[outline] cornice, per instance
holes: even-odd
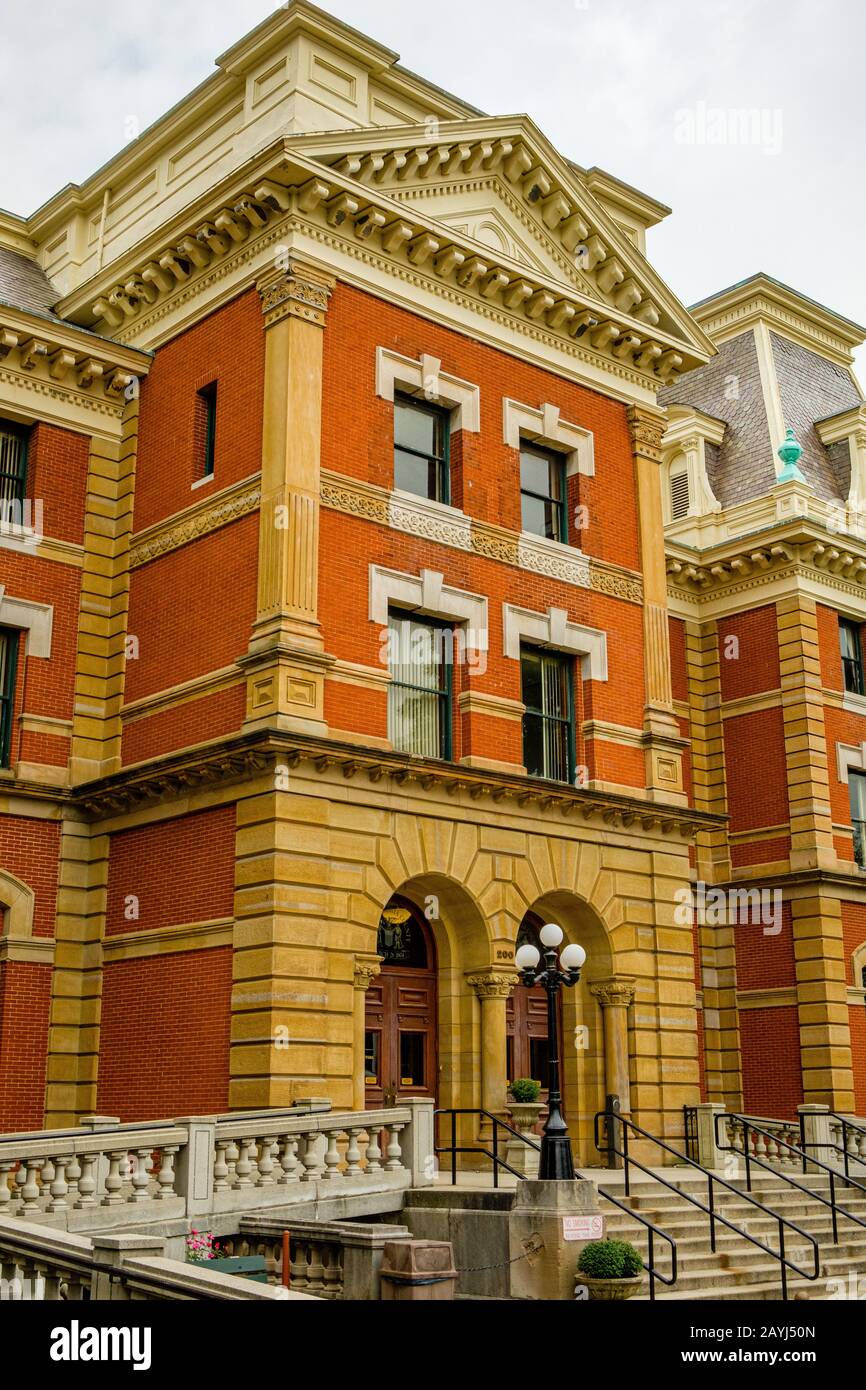
[[[172,755],[76,788],[76,802],[91,819],[99,820],[211,786],[242,781],[273,769],[278,763],[294,770],[303,764],[310,771],[322,775],[336,770],[347,781],[360,776],[373,785],[388,781],[398,788],[412,787],[417,793],[467,794],[474,802],[487,798],[494,807],[509,801],[522,808],[533,805],[546,814],[554,812],[611,829],[638,829],[689,838],[698,830],[721,829],[727,818],[683,806],[651,802],[624,794],[578,788],[534,778],[347,745],[336,741],[273,730],[262,730],[223,741],[219,747]]]
[[[866,330],[769,276],[759,274],[690,307],[690,311],[715,343],[719,344],[760,323],[844,367],[850,367],[854,348],[864,341]]]
[[[753,589],[773,580],[788,578],[810,580],[861,598],[866,597],[866,541],[850,536],[834,535],[814,522],[799,519],[749,535],[730,539],[719,545],[700,551],[693,551],[669,539],[666,547],[670,597],[684,596],[693,602],[701,603]]]

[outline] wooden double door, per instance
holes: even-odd
[[[396,900],[387,908],[380,926],[378,951],[383,961],[380,974],[368,987],[365,1005],[365,1097],[369,1106],[390,1105],[403,1095],[437,1097],[437,977],[433,939],[422,913],[412,904]],[[385,915],[389,912],[403,919],[388,923]]]

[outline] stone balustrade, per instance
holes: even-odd
[[[80,1236],[17,1219],[0,1221],[0,1301],[178,1300],[227,1299],[282,1301],[314,1297],[301,1290],[287,1290],[219,1273],[204,1266],[165,1258],[163,1239],[137,1234]]]
[[[241,1220],[239,1234],[221,1240],[222,1247],[236,1255],[264,1255],[269,1276],[276,1282],[282,1281],[283,1230],[289,1231],[290,1288],[322,1298],[356,1300],[378,1299],[379,1295],[379,1276],[385,1242],[410,1238],[410,1229],[404,1225],[333,1221],[321,1222],[255,1217]]]
[[[268,1110],[127,1125],[109,1119],[72,1129],[0,1137],[0,1221],[23,1220],[74,1231],[138,1228],[157,1221],[163,1229],[176,1218],[207,1218],[310,1201],[340,1193],[362,1196],[429,1183],[434,1172],[432,1101],[412,1099],[386,1110],[333,1112],[328,1102],[319,1102],[306,1109]]]
[[[798,1121],[786,1121],[765,1117],[728,1115],[725,1122],[726,1142],[735,1154],[744,1154],[747,1141],[749,1157],[783,1171],[802,1169],[802,1160],[799,1153],[800,1139],[800,1129]],[[758,1130],[751,1128],[751,1124],[756,1125]]]

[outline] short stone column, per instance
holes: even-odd
[[[583,1178],[570,1180],[525,1180],[518,1183],[509,1217],[510,1295],[514,1299],[574,1301],[578,1257],[589,1239],[604,1237],[604,1224],[594,1183]],[[574,1217],[595,1218],[593,1235],[585,1234],[574,1238]]]
[[[410,1171],[412,1187],[432,1185],[436,1177],[436,1166],[434,1123],[434,1102],[431,1097],[399,1097],[398,1103],[400,1107],[409,1107],[412,1117],[399,1134],[403,1166]]]
[[[114,1235],[93,1235],[92,1240],[92,1256],[95,1263],[116,1267],[119,1277],[126,1260],[133,1259],[162,1258],[165,1253],[165,1240],[160,1237],[133,1233]],[[96,1300],[123,1300],[129,1297],[120,1277],[116,1281],[108,1271],[94,1269],[91,1287],[91,1299]]]
[[[356,956],[354,968],[353,1020],[353,1109],[360,1111],[367,1109],[366,1094],[365,1069],[366,995],[369,988],[381,970],[381,958],[377,956]]]
[[[176,1191],[185,1201],[186,1216],[191,1217],[210,1213],[213,1208],[213,1195],[216,1116],[177,1118],[174,1123],[188,1127],[188,1137],[178,1156],[177,1163]]]
[[[841,1171],[844,1169],[844,1156],[832,1147],[833,1141],[831,1132],[828,1106],[819,1104],[803,1104],[798,1106],[798,1113],[802,1118],[802,1127],[807,1158],[818,1162],[807,1162],[806,1172],[823,1172],[819,1165],[823,1163]]]
[[[729,1151],[720,1148],[717,1141],[715,1125],[715,1116],[725,1113],[725,1104],[718,1102],[700,1103],[696,1106],[697,1122],[698,1162],[704,1167],[715,1171],[724,1168],[731,1157]],[[720,1137],[723,1143],[727,1142],[723,1127],[720,1126]]]
[[[467,981],[477,994],[480,1003],[481,1017],[481,1108],[491,1114],[503,1116],[506,1097],[507,1041],[506,1002],[517,982],[516,974],[493,970],[469,975]],[[481,1123],[480,1132],[484,1139],[492,1138],[492,1123],[488,1120]]]
[[[627,1115],[631,1113],[630,1094],[628,1040],[628,1009],[635,997],[635,980],[620,978],[614,978],[607,981],[590,984],[590,991],[599,1001],[603,1012],[606,1095],[618,1095],[621,1114]]]

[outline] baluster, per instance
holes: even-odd
[[[361,1156],[358,1141],[359,1137],[363,1130],[356,1128],[352,1128],[347,1131],[348,1135],[348,1144],[346,1152],[346,1171],[345,1176],[350,1178],[364,1176],[360,1163]]]
[[[68,1199],[71,1207],[75,1205],[75,1200],[78,1195],[78,1186],[81,1175],[81,1167],[78,1155],[73,1153],[66,1172],[66,1179],[69,1186],[69,1195]]]
[[[386,1125],[389,1138],[387,1148],[387,1161],[385,1165],[385,1171],[397,1171],[403,1169],[401,1144],[398,1133],[405,1127],[404,1123],[392,1123]]]
[[[341,1177],[339,1170],[340,1158],[338,1147],[338,1138],[342,1130],[327,1130],[327,1147],[324,1160],[326,1167],[322,1176],[325,1181]]]
[[[235,1165],[235,1177],[234,1188],[238,1189],[252,1185],[252,1180],[250,1175],[252,1171],[252,1163],[250,1157],[251,1152],[256,1143],[254,1138],[243,1138],[240,1142],[238,1158]]]
[[[763,1134],[752,1130],[750,1134],[752,1145],[752,1156],[759,1160],[768,1161],[768,1149],[767,1142]]]
[[[374,1127],[370,1127],[367,1131],[368,1140],[365,1157],[367,1173],[381,1170],[381,1161],[382,1152],[380,1146],[380,1131]]]
[[[131,1179],[133,1190],[130,1200],[134,1203],[140,1203],[149,1199],[149,1168],[151,1161],[151,1155],[149,1149],[139,1149],[134,1152],[136,1159]]]
[[[742,1124],[732,1118],[726,1121],[726,1127],[728,1142],[732,1147],[735,1153],[740,1154],[744,1152],[743,1133],[743,1128]]]
[[[68,1210],[68,1204],[69,1185],[66,1179],[66,1170],[71,1161],[71,1156],[58,1156],[54,1161],[54,1177],[50,1186],[51,1200],[46,1208],[48,1212],[55,1212]]]
[[[324,1267],[322,1259],[322,1249],[311,1241],[308,1247],[308,1261],[307,1276],[309,1283],[309,1292],[318,1294],[324,1287]]]
[[[274,1184],[274,1150],[278,1141],[274,1139],[262,1138],[258,1162],[258,1177],[255,1184],[256,1187],[262,1187]]]
[[[157,1177],[159,1187],[154,1196],[154,1200],[166,1200],[176,1195],[174,1188],[175,1179],[174,1158],[179,1149],[179,1145],[163,1147],[160,1152],[161,1160],[160,1168]]]
[[[105,1180],[106,1194],[103,1198],[101,1204],[107,1206],[123,1204],[124,1199],[121,1193],[123,1182],[120,1172],[120,1165],[127,1155],[123,1152],[116,1151],[109,1154],[109,1170]]]
[[[228,1150],[230,1146],[229,1141],[216,1139],[215,1144],[215,1156],[213,1170],[213,1188],[214,1192],[227,1190],[229,1186],[228,1180],[229,1174],[229,1168],[226,1159]]]
[[[74,1202],[75,1209],[83,1209],[97,1205],[94,1195],[96,1187],[95,1167],[98,1159],[98,1154],[82,1154],[80,1158],[80,1176],[78,1180],[78,1199]]]
[[[315,1132],[303,1136],[304,1148],[303,1160],[304,1172],[301,1181],[306,1182],[314,1181],[321,1177],[323,1170],[322,1158],[318,1150],[319,1133]]]
[[[54,1179],[55,1174],[54,1159],[50,1157],[44,1160],[40,1179],[43,1190],[50,1190],[50,1186]]]
[[[281,1151],[280,1156],[281,1174],[278,1180],[278,1185],[285,1185],[299,1181],[299,1162],[297,1157],[298,1143],[297,1138],[292,1135],[286,1135],[281,1142]]]
[[[15,1169],[16,1165],[15,1161],[1,1161],[0,1166],[0,1221],[13,1214],[12,1190],[9,1185],[8,1175]],[[17,1200],[13,1205],[17,1210]]]
[[[25,1180],[21,1187],[22,1213],[38,1211],[39,1207],[40,1189],[38,1181],[38,1176],[43,1166],[43,1159],[24,1159],[22,1163],[25,1170]]]

